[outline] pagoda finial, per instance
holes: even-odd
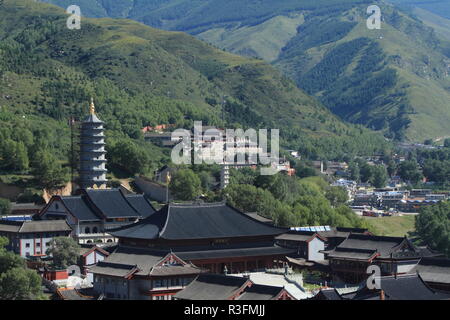
[[[93,97],[91,97],[90,110],[90,114],[93,115],[95,114],[95,108],[94,101]]]

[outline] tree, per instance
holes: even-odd
[[[8,270],[0,275],[0,300],[29,300],[38,298],[42,295],[41,282],[42,281],[40,277],[36,272],[36,271],[20,267],[16,267]]]
[[[8,243],[8,239],[0,237],[0,300],[14,300],[37,299],[41,299],[43,296],[41,288],[41,279],[37,273],[33,270],[27,269],[25,262],[20,256],[6,250],[5,247]]]
[[[450,148],[450,138],[448,138],[444,140],[444,147],[449,148]]]
[[[419,169],[417,162],[414,160],[406,160],[408,161],[404,161],[399,165],[398,172],[399,176],[404,180],[416,184],[421,181],[423,177],[422,173]]]
[[[7,170],[13,170],[15,165],[15,163],[16,142],[11,139],[7,139],[5,140],[0,142],[0,159],[1,157],[0,167]]]
[[[80,247],[77,242],[73,239],[68,237],[57,237],[53,239],[51,247],[47,250],[46,254],[52,256],[53,260],[53,267],[57,269],[65,269],[69,266],[77,263],[79,257]]]
[[[0,215],[6,215],[10,214],[11,208],[11,204],[9,200],[7,199],[0,198]]]
[[[15,152],[15,169],[20,172],[23,172],[29,169],[29,160],[26,147],[24,143],[19,141],[16,145]]]
[[[350,179],[354,181],[359,182],[361,178],[359,165],[355,162],[351,162],[349,165]]]
[[[114,144],[110,147],[108,151],[108,155],[109,165],[131,175],[140,174],[144,174],[149,171],[150,163],[150,159],[148,155],[143,148],[140,147],[130,140],[123,139]]]
[[[193,200],[197,198],[201,195],[202,190],[201,181],[199,177],[190,169],[179,169],[173,176],[170,183],[169,187],[172,193],[177,199],[185,201]]]
[[[206,192],[211,191],[211,187],[212,188],[215,181],[211,174],[209,172],[205,171],[202,171],[198,173],[198,175],[201,181],[201,185],[204,191]]]
[[[393,160],[389,160],[388,163],[387,167],[387,171],[390,177],[394,176],[394,174],[395,174],[397,170],[397,166],[395,162]]]
[[[326,191],[325,196],[330,202],[333,207],[337,207],[344,204],[348,201],[348,194],[345,188],[337,186],[332,186]]]
[[[295,167],[297,177],[304,178],[312,176],[316,176],[317,174],[316,170],[314,168],[304,165],[300,163],[296,166]]]
[[[381,188],[385,187],[388,180],[388,176],[387,171],[384,165],[377,165],[372,168],[372,176],[370,181],[374,187],[379,188]]]
[[[67,168],[63,168],[57,158],[48,150],[44,149],[37,151],[33,160],[34,174],[36,178],[44,187],[49,189],[62,186],[69,181],[69,173]]]
[[[415,225],[417,233],[422,241],[433,249],[437,250],[447,255],[450,255],[450,201],[437,203],[438,204],[422,208],[418,216],[416,216]]]
[[[363,162],[359,164],[360,169],[361,181],[366,182],[370,182],[373,176],[373,169],[371,165],[370,166],[367,162]]]

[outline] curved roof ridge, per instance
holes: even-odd
[[[160,238],[166,229],[169,222],[170,216],[170,209],[171,205],[169,202],[163,209],[165,208],[167,212],[166,215],[165,223],[163,227],[161,228],[159,234],[159,236]],[[162,209],[159,211],[163,211]]]
[[[387,236],[373,235],[361,234],[355,233],[351,233],[347,239],[358,239],[365,240],[369,239],[385,241],[404,241],[406,237],[399,237]]]
[[[168,205],[178,208],[188,207],[186,208],[200,207],[204,208],[205,207],[215,207],[225,205],[227,204],[224,202],[205,203],[177,203],[173,202]]]
[[[263,225],[267,226],[267,224],[254,218],[251,216],[250,216],[241,210],[225,202],[224,205],[229,207],[235,211],[239,214],[249,219],[262,225]],[[275,229],[280,229],[280,231],[283,230],[286,232],[290,231],[290,229],[276,226],[269,226]]]
[[[140,215],[140,214],[136,208],[131,204],[127,198],[127,197],[126,193],[125,195],[121,188],[117,188],[117,189],[120,193],[128,205],[139,215]]]

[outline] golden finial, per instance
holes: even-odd
[[[93,115],[95,114],[95,108],[94,101],[93,97],[91,97],[90,110],[90,114]]]

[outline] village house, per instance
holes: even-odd
[[[9,242],[5,249],[12,251],[24,258],[40,257],[42,258],[47,256],[47,250],[51,248],[52,242],[55,237],[68,237],[72,231],[71,227],[65,220],[57,221],[12,221],[0,220],[0,237],[6,237],[9,241]]]

